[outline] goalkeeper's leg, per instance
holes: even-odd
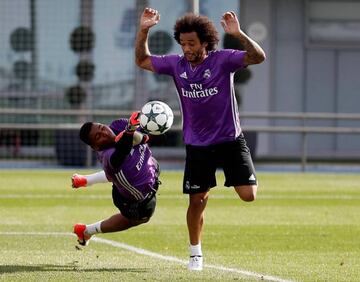
[[[92,235],[100,233],[108,233],[122,231],[146,222],[149,220],[145,220],[133,221],[128,219],[119,213],[112,216],[107,219],[91,224],[87,225],[80,223],[75,224],[73,229],[73,233],[77,234],[78,239],[78,243],[83,246],[87,246],[92,236]]]
[[[92,236],[93,235],[97,233],[101,233],[101,221],[100,221],[93,224],[87,225],[80,223],[75,224],[73,228],[73,233],[75,233],[77,235],[78,239],[78,243],[83,246],[89,245],[88,244]]]

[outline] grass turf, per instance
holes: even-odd
[[[116,208],[112,205],[110,184],[103,184],[76,191],[70,188],[70,171],[35,170],[31,171],[16,170],[10,171],[2,170],[0,181],[0,244],[1,248],[0,265],[0,281],[61,281],[72,280],[136,281],[258,281],[265,274],[271,278],[298,281],[358,281],[360,274],[360,185],[360,176],[352,174],[262,173],[258,175],[260,183],[257,201],[248,204],[239,200],[233,190],[222,186],[223,180],[222,174],[218,175],[218,187],[212,190],[206,211],[203,244],[205,267],[203,272],[188,272],[184,263],[148,256],[98,242],[90,242],[89,246],[80,250],[75,247],[75,238],[70,233],[74,222],[92,223],[116,213]],[[150,222],[123,232],[97,235],[98,237],[140,248],[165,256],[175,257],[183,261],[188,260],[186,218],[187,196],[181,194],[182,172],[162,172],[161,179],[163,183],[159,190],[157,209]],[[250,271],[256,273],[247,275],[243,271]]]

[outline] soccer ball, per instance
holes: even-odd
[[[150,101],[143,106],[140,113],[140,127],[147,133],[153,135],[160,135],[164,133],[170,129],[173,123],[174,117],[173,113],[170,107],[166,103],[159,101]]]

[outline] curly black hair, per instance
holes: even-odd
[[[91,122],[85,122],[80,129],[79,134],[80,139],[86,144],[91,146],[91,143],[89,138],[89,134],[91,130],[93,123]]]
[[[208,17],[194,14],[192,13],[188,13],[183,16],[179,18],[176,22],[174,26],[174,37],[176,41],[180,44],[180,33],[185,33],[196,32],[199,39],[201,43],[207,42],[208,44],[206,48],[207,51],[211,51],[215,49],[219,41],[219,36],[217,31],[212,21],[210,21]]]

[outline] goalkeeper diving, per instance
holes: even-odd
[[[129,119],[121,119],[115,120],[108,126],[103,124],[91,122],[87,122],[82,125],[79,134],[81,140],[92,148],[97,154],[103,170],[89,175],[74,174],[72,177],[72,187],[76,189],[88,187],[93,184],[108,182],[112,182],[112,197],[114,205],[118,208],[120,212],[113,215],[106,219],[87,225],[80,223],[75,224],[73,231],[77,236],[79,244],[85,246],[89,241],[92,235],[99,233],[105,233],[122,231],[149,221],[155,210],[156,204],[156,195],[160,182],[158,178],[160,173],[159,166],[150,149],[147,143],[149,139],[148,135],[143,134],[137,130],[139,126],[139,112],[133,112]]]

